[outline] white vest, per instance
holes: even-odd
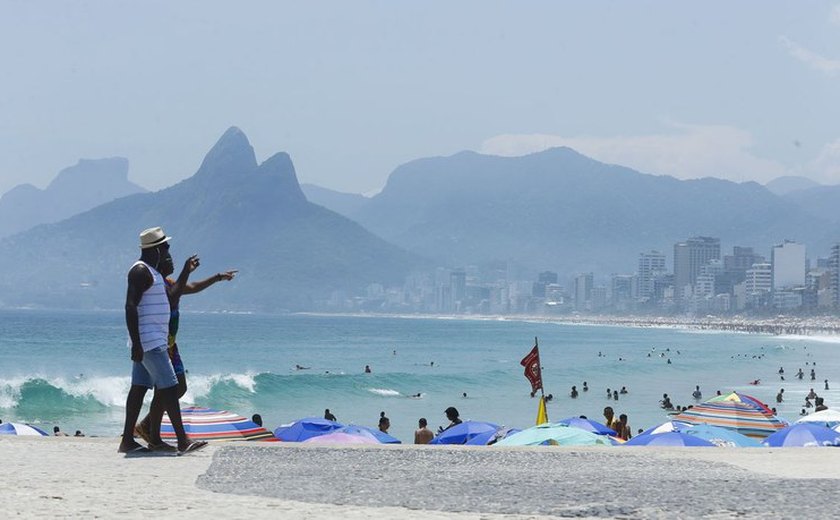
[[[170,314],[170,306],[165,287],[163,276],[150,265],[142,261],[138,261],[133,265],[144,265],[153,277],[152,286],[143,293],[137,309],[138,315],[140,340],[144,353],[157,348],[168,346],[168,333]]]

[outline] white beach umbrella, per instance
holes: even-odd
[[[20,423],[4,423],[0,425],[0,435],[36,436],[48,436],[47,433],[39,429],[29,425]]]
[[[830,409],[820,411],[810,414],[803,417],[796,421],[796,423],[816,423],[823,424],[829,427],[840,425],[840,410]]]

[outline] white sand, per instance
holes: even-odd
[[[369,507],[296,502],[261,496],[247,496],[207,491],[196,486],[196,479],[208,470],[214,455],[224,444],[213,445],[199,452],[180,457],[158,456],[128,458],[116,453],[117,440],[98,438],[13,437],[1,436],[0,441],[0,466],[4,474],[0,482],[0,510],[10,517],[56,517],[197,518],[202,517],[232,518],[237,517],[314,519],[319,518],[377,519],[421,519],[440,520],[544,518],[539,516],[441,512],[391,507]],[[757,475],[791,479],[811,478],[840,479],[840,449],[736,449],[574,448],[579,453],[596,452],[609,455],[615,464],[625,460],[663,469],[689,459],[713,463],[724,473],[733,466],[745,469]],[[437,447],[364,447],[359,450],[395,449],[405,450],[406,459]],[[267,466],[264,470],[267,479],[283,478]],[[262,445],[266,449],[285,450],[289,445]],[[515,454],[499,449],[500,460]],[[488,488],[488,497],[501,491],[497,488]],[[567,466],[568,476],[574,476],[574,468]],[[454,449],[452,459],[463,457]],[[329,474],[325,471],[325,484],[329,486]],[[357,460],[364,461],[366,456],[360,452]],[[285,485],[294,485],[294,479],[287,479]],[[475,447],[475,451],[493,448]]]
[[[225,518],[356,519],[411,519],[446,520],[540,518],[533,516],[446,513],[435,511],[414,511],[403,508],[377,508],[305,503],[268,498],[216,493],[196,488],[195,481],[211,465],[213,454],[225,444],[214,444],[198,452],[183,456],[162,456],[127,458],[117,453],[118,439],[88,438],[26,437],[0,436],[0,509],[6,517],[41,518],[59,517],[152,518]],[[265,468],[267,478],[276,478],[269,468]]]

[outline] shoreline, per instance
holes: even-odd
[[[381,318],[443,320],[486,321],[503,321],[549,323],[570,325],[609,326],[635,328],[664,328],[682,330],[712,331],[771,335],[775,336],[828,337],[836,337],[840,342],[840,317],[803,317],[779,316],[772,318],[755,318],[739,316],[694,318],[690,317],[654,316],[629,315],[625,316],[589,315],[561,316],[531,315],[491,315],[417,314],[361,313],[331,313],[301,312],[294,315],[326,317]]]
[[[116,454],[117,438],[1,437],[0,458],[10,478],[0,480],[0,508],[12,517],[175,517],[240,516],[244,510],[253,518],[351,519],[498,520],[539,519],[572,516],[583,518],[698,518],[702,517],[733,518],[829,517],[834,504],[823,499],[831,494],[840,480],[840,450],[823,448],[804,449],[559,447],[514,448],[427,446],[314,447],[291,443],[268,444],[245,442],[213,443],[203,450],[182,457],[162,456],[126,457]],[[730,482],[737,491],[722,494],[720,482]],[[702,503],[687,497],[702,497]]]

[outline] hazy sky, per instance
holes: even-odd
[[[498,154],[520,154],[564,144],[593,157],[657,174],[767,181],[781,175],[805,175],[824,183],[840,183],[840,1],[828,1],[588,2],[442,2],[346,1],[262,2],[168,1],[0,1],[0,194],[25,181],[44,188],[59,170],[81,159],[121,155],[131,160],[130,179],[150,189],[161,189],[193,174],[207,150],[230,125],[239,126],[249,137],[260,161],[279,151],[290,152],[300,180],[343,191],[372,193],[380,189],[395,166],[412,159],[469,149]]]

